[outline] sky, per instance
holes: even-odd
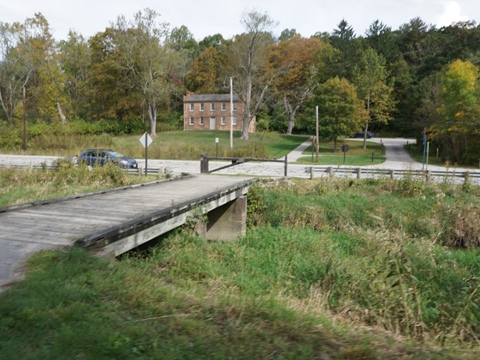
[[[167,23],[171,29],[185,25],[198,41],[209,35],[220,33],[226,40],[245,31],[240,21],[243,12],[254,10],[267,14],[279,24],[271,30],[278,36],[285,29],[293,29],[306,38],[318,32],[332,32],[343,19],[353,28],[357,36],[362,36],[374,21],[378,20],[395,30],[417,16],[429,25],[434,25],[439,28],[460,21],[474,20],[477,24],[480,19],[480,0],[296,0],[149,0],[0,0],[0,22],[6,23],[21,22],[39,12],[46,18],[56,40],[66,40],[69,30],[74,30],[87,39],[98,32],[102,32],[121,15],[130,20],[138,12],[147,8],[152,9],[161,15],[159,21]]]

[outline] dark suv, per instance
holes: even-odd
[[[98,165],[102,166],[108,163],[114,163],[124,168],[138,168],[138,164],[135,159],[129,158],[122,154],[112,150],[106,149],[89,149],[82,152],[78,159],[78,163],[84,163],[91,166]]]

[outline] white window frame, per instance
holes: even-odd
[[[221,111],[226,111],[226,103],[222,103],[221,106]]]
[[[227,122],[226,120],[226,116],[222,116],[221,119],[221,125],[225,126]]]
[[[189,120],[189,125],[193,126],[194,124],[194,117],[190,117]]]
[[[200,111],[204,111],[204,103],[200,103]]]
[[[237,109],[237,103],[233,103],[233,110],[236,111]]]
[[[237,117],[232,117],[232,125],[235,126],[237,125]]]
[[[194,103],[190,103],[189,106],[189,111],[192,112],[194,111]]]
[[[204,117],[203,116],[201,117],[200,118],[199,124],[202,126],[204,126]]]
[[[210,106],[210,111],[215,111],[216,107],[216,104],[215,103],[211,103]]]

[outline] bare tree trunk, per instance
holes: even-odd
[[[285,112],[287,116],[288,121],[287,132],[288,135],[291,135],[294,125],[294,115],[290,104],[287,99],[286,94],[284,94],[283,99]]]
[[[57,103],[57,107],[59,114],[60,117],[63,125],[65,125],[68,121],[64,114],[63,114],[60,103],[58,101]]]
[[[156,103],[154,102],[148,104],[148,113],[150,121],[151,131],[151,137],[154,138],[156,137],[156,124],[157,120],[156,115]]]
[[[12,99],[10,96],[10,101],[7,103],[5,101],[3,97],[3,95],[0,87],[0,102],[7,118],[9,125],[13,125],[13,111],[11,111],[13,108],[14,107],[8,108],[8,104],[9,102],[10,106],[12,103]]]

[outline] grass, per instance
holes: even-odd
[[[446,168],[455,168],[459,166],[459,164],[446,161],[440,157],[436,157],[431,148],[429,157],[425,159],[426,165],[442,166]],[[411,157],[416,161],[422,164],[424,160],[423,157],[423,148],[420,148],[415,145],[407,146],[405,148]],[[480,167],[477,165],[466,165],[462,164],[461,167],[469,169],[477,169]]]
[[[304,164],[331,165],[363,166],[381,163],[385,161],[385,157],[382,153],[382,145],[374,142],[367,142],[367,148],[363,150],[363,142],[344,140],[339,140],[337,143],[337,152],[333,153],[333,141],[325,140],[321,140],[319,143],[319,156],[317,162],[316,149],[313,145],[309,147],[302,153],[307,156],[299,158],[297,162]],[[346,144],[349,146],[349,150],[345,155],[345,162],[344,159],[344,154],[341,149],[342,144]],[[374,154],[372,162],[372,153]]]
[[[271,133],[250,133],[248,141],[240,139],[241,132],[235,130],[233,138],[233,149],[230,149],[230,132],[222,131],[175,131],[159,133],[147,150],[150,159],[199,160],[201,154],[206,154],[211,157],[228,157],[279,158],[284,156],[306,140],[309,136],[299,135],[287,135]],[[79,155],[83,150],[90,148],[111,148],[134,158],[145,158],[145,150],[140,141],[141,135],[112,136],[105,134],[103,135],[63,135],[41,136],[34,139],[29,142],[27,151],[24,152],[17,148],[2,149],[2,153],[10,153],[34,155],[71,156]],[[218,146],[215,139],[219,139]]]
[[[480,189],[443,184],[419,183],[408,178],[401,180],[346,180],[338,179],[294,180],[277,184],[264,183],[249,190],[248,234],[232,242],[204,241],[187,227],[158,240],[155,246],[128,254],[114,261],[94,258],[78,247],[65,252],[40,252],[28,262],[28,277],[0,295],[0,358],[5,359],[112,359],[313,359],[475,359],[479,357],[480,227]]]

